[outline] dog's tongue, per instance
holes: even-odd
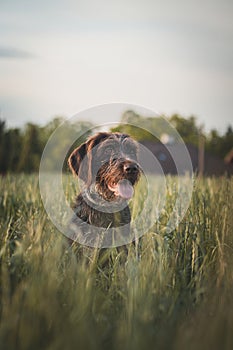
[[[129,199],[132,198],[134,191],[133,187],[129,181],[125,180],[121,181],[119,181],[117,185],[117,190],[120,196],[125,199]]]

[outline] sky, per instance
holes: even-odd
[[[227,0],[157,0],[120,0],[116,1],[98,0],[42,0],[38,1],[24,0],[0,0],[0,118],[6,120],[8,127],[21,126],[28,121],[44,125],[57,115],[71,117],[81,111],[97,105],[115,102],[126,103],[145,107],[157,113],[168,115],[179,113],[185,117],[196,115],[199,124],[203,124],[206,131],[215,128],[223,133],[229,125],[233,125],[233,0]],[[107,121],[115,122],[119,120],[122,111],[120,107]],[[91,121],[99,124],[106,122],[106,117],[92,116]]]

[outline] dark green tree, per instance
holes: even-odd
[[[161,135],[167,131],[167,124],[163,117],[150,117],[146,118],[141,116],[133,111],[130,110],[125,112],[122,116],[120,123],[118,126],[111,129],[114,132],[120,132],[125,133],[131,135],[135,139],[139,141],[143,140],[147,140],[155,142],[159,141]]]
[[[10,129],[6,131],[5,136],[5,155],[6,159],[5,161],[6,163],[7,171],[13,172],[17,171],[21,153],[22,143],[22,136],[20,130],[21,129],[15,128],[14,129]]]
[[[184,118],[177,114],[174,114],[168,119],[175,128],[182,138],[185,143],[195,144],[197,147],[199,138],[200,128],[201,127],[197,126],[196,119],[193,115],[188,118]]]
[[[40,160],[43,149],[43,146],[40,140],[40,127],[34,124],[30,123],[27,123],[25,131],[23,137],[22,148],[20,153],[20,157],[17,169],[20,172],[29,172],[38,171],[39,167]]]
[[[206,144],[206,148],[209,152],[218,156],[223,159],[226,155],[233,147],[233,131],[231,126],[229,126],[223,136],[220,135],[216,129],[211,130],[211,131],[207,137]]]
[[[6,141],[5,134],[6,130],[5,125],[5,121],[1,120],[0,121],[0,173],[4,174],[7,170],[7,158],[5,153],[6,147]]]

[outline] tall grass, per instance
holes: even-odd
[[[163,227],[166,216],[166,210],[153,227],[139,241],[137,245],[129,244],[127,253],[114,248],[99,252],[98,248],[90,251],[78,246],[71,247],[64,236],[57,231],[49,220],[41,202],[37,176],[22,176],[1,177],[0,192],[0,264],[0,348],[5,350],[12,349],[52,349],[164,349],[233,349],[233,343],[233,228],[233,180],[228,178],[219,178],[196,180],[191,203],[186,215],[177,228],[171,233],[167,234]],[[171,201],[176,194],[170,191]],[[172,185],[173,181],[171,177],[168,182]]]

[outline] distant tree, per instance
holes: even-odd
[[[229,151],[233,148],[233,131],[231,126],[229,126],[223,136],[220,135],[216,129],[211,130],[208,136],[207,137],[206,144],[206,148],[209,152],[218,156],[222,158],[224,158]]]
[[[17,169],[20,173],[21,171],[25,172],[29,172],[38,171],[39,167],[40,159],[42,152],[43,148],[41,143],[40,140],[40,127],[34,124],[30,123],[27,123],[25,131],[23,137],[22,148],[21,150],[20,157]]]
[[[22,136],[20,131],[21,130],[16,128],[14,129],[10,129],[6,131],[5,136],[5,154],[7,155],[6,159],[6,163],[7,171],[13,172],[17,171],[19,162],[20,161],[20,157],[22,145]]]
[[[200,129],[197,125],[196,123],[196,119],[193,115],[188,118],[184,118],[177,114],[174,114],[168,119],[175,128],[182,138],[185,143],[189,143],[191,144],[198,145],[199,135]]]
[[[29,172],[38,171],[41,157],[45,146],[51,135],[56,129],[56,141],[51,149],[50,156],[45,165],[47,170],[57,170],[58,164],[57,160],[62,156],[64,156],[63,170],[67,170],[67,159],[72,150],[86,140],[88,136],[92,134],[93,125],[89,122],[83,121],[70,122],[59,116],[54,118],[51,122],[42,127],[32,123],[28,123],[24,129],[11,128],[7,129],[4,121],[0,119],[0,173],[4,174],[7,172]],[[118,126],[111,129],[113,131],[117,131],[129,134],[137,140],[149,140],[154,142],[158,142],[164,134],[172,137],[174,141],[179,142],[179,138],[175,131],[176,129],[186,143],[198,145],[199,134],[201,131],[194,116],[187,118],[175,114],[170,117],[159,116],[153,117],[143,117],[131,110],[124,113]],[[233,146],[233,128],[229,126],[224,135],[220,135],[215,129],[206,135],[206,143],[205,147],[207,151],[222,158],[223,159]]]
[[[5,154],[6,148],[6,141],[5,134],[6,130],[5,125],[6,127],[5,121],[1,120],[0,121],[0,173],[4,173],[3,174],[7,171],[7,155]]]
[[[139,115],[133,111],[130,110],[125,112],[122,116],[120,123],[118,126],[111,129],[114,132],[120,132],[125,133],[131,135],[135,139],[139,141],[142,140],[149,140],[154,142],[158,142],[160,137],[167,129],[167,124],[164,117],[150,117],[146,118]]]
[[[5,130],[6,123],[5,122],[5,121],[0,119],[0,147],[2,144],[3,138]]]
[[[89,122],[83,121],[73,122],[66,120],[62,118],[56,117],[56,118],[42,128],[41,127],[42,142],[44,146],[49,139],[50,144],[48,157],[44,158],[43,166],[49,171],[60,171],[60,161],[64,156],[63,165],[63,171],[67,170],[67,160],[72,150],[86,140],[91,133],[91,128],[94,126]],[[56,133],[54,138],[53,135],[54,130]],[[51,140],[49,136],[52,136]]]
[[[49,159],[47,159],[47,170],[57,170],[57,160],[65,154],[64,165],[65,170],[67,167],[67,159],[72,150],[86,140],[86,139],[91,133],[93,126],[90,122],[80,121],[73,123],[70,122],[61,117],[56,117],[46,125],[42,127],[32,123],[28,123],[23,130],[11,128],[6,130],[5,121],[0,121],[0,173],[4,174],[7,172],[34,172],[39,170],[40,162],[43,151],[46,144],[53,132],[56,130],[56,139],[51,150]]]
[[[219,156],[221,152],[221,137],[216,129],[212,129],[208,135],[207,134],[206,143],[206,150],[210,153],[215,154]]]
[[[221,154],[224,158],[228,152],[232,149],[233,149],[233,130],[231,126],[228,126],[227,130],[224,136],[223,137],[223,146],[221,152]]]
[[[133,111],[130,110],[125,112],[122,116],[119,126],[112,129],[114,131],[118,131],[128,133],[132,136],[137,140],[147,140],[156,141],[160,140],[162,135],[165,134],[171,137],[174,141],[179,142],[180,140],[179,134],[184,141],[184,142],[191,143],[196,145],[198,144],[199,128],[196,123],[196,118],[192,116],[186,119],[179,115],[175,114],[170,117],[161,116],[151,117],[143,117],[139,115]]]
[[[65,120],[66,119],[61,116],[56,116],[48,123],[44,126],[40,128],[40,139],[41,143],[45,145],[47,142],[52,133],[65,121]]]

